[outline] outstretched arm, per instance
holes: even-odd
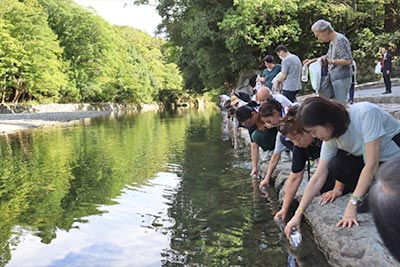
[[[269,186],[270,179],[272,175],[272,174],[276,167],[280,159],[280,153],[274,153],[271,158],[268,164],[267,171],[264,179],[261,181],[259,186],[260,188],[265,185],[265,186]]]
[[[301,183],[303,178],[304,170],[297,173],[290,172],[289,176],[286,183],[285,194],[285,195],[281,210],[275,214],[274,219],[278,219],[280,218],[284,220],[285,218],[291,203],[294,198],[297,191]]]
[[[254,142],[252,142],[251,145],[251,154],[252,166],[252,170],[250,174],[250,176],[256,175],[258,172],[258,167],[259,150],[259,146]]]
[[[354,191],[353,195],[360,198],[364,197],[368,190],[374,176],[379,166],[380,152],[380,138],[365,144],[364,146],[365,154],[365,165],[361,172],[357,185]],[[346,207],[343,217],[337,224],[337,226],[346,227],[350,227],[354,224],[358,225],[357,216],[357,206],[351,204],[350,200]]]
[[[324,184],[328,175],[328,161],[320,159],[319,164],[316,171],[309,181],[307,185],[303,196],[296,212],[292,219],[288,222],[285,228],[285,234],[289,238],[292,227],[296,227],[297,230],[300,231],[301,221],[304,211],[312,201],[316,195],[318,195],[320,190]]]

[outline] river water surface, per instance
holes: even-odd
[[[247,149],[233,150],[230,141],[223,137],[221,129],[221,114],[211,111],[185,111],[174,114],[160,113],[149,113],[134,115],[116,115],[93,119],[71,128],[39,129],[12,135],[0,136],[0,266],[31,267],[52,266],[95,267],[130,266],[136,267],[182,266],[329,266],[314,245],[310,236],[304,235],[304,244],[297,250],[290,249],[272,218],[278,207],[272,197],[267,200],[257,188],[257,181],[248,177],[249,153]]]

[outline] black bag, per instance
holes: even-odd
[[[333,99],[335,95],[334,94],[333,86],[331,82],[330,76],[329,74],[325,76],[321,76],[321,80],[320,87],[318,91],[318,95],[325,98],[329,99]]]
[[[328,70],[328,62],[326,58],[322,58],[324,59],[321,59],[321,79],[320,86],[318,91],[318,95],[325,98],[329,99],[333,99],[335,95],[334,94],[333,86],[332,84]]]

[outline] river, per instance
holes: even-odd
[[[30,267],[47,266],[99,267],[126,266],[142,267],[171,266],[328,266],[323,255],[319,252],[305,226],[304,243],[298,250],[291,250],[273,219],[273,214],[278,208],[273,196],[266,198],[257,188],[257,181],[248,177],[249,153],[247,148],[233,150],[231,142],[223,136],[221,128],[222,117],[219,113],[211,109],[203,111],[191,111],[187,110],[171,113],[120,114],[87,120],[76,126],[65,128],[47,128],[0,136],[0,246],[0,266]]]

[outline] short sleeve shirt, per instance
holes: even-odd
[[[341,33],[337,33],[336,39],[330,42],[329,47],[327,54],[327,58],[335,60],[336,59],[340,59],[353,60],[352,56],[351,47],[349,42],[347,38]],[[330,64],[329,67],[329,72],[331,80],[339,80],[350,77],[352,73],[351,69],[351,65],[341,66],[343,65],[338,65]]]
[[[298,56],[291,54],[282,60],[282,68],[281,72],[285,73],[287,74],[286,78],[283,83],[282,89],[286,91],[297,91],[301,89],[301,74],[302,64]]]
[[[307,160],[311,159],[312,160],[319,158],[321,149],[321,143],[323,143],[319,140],[315,139],[312,144],[305,148],[296,146],[289,140],[287,140],[282,134],[280,138],[282,144],[293,152],[291,171],[294,173],[298,173],[304,170]]]
[[[361,102],[349,106],[350,122],[348,129],[344,134],[336,138],[323,142],[321,150],[321,159],[328,160],[334,157],[339,149],[343,150],[353,155],[358,156],[364,155],[364,144],[380,138],[380,161],[386,161],[392,157],[400,153],[400,149],[392,139],[396,135],[400,133],[400,122],[388,113],[376,105],[368,102]]]
[[[285,112],[290,108],[293,103],[285,96],[281,94],[274,94],[272,95],[273,99],[277,100],[282,106],[284,108]]]
[[[283,136],[280,132],[278,132],[276,138],[274,152],[274,154],[281,154],[284,150],[285,152],[287,145],[286,147],[283,141],[282,143],[282,138],[286,139],[285,138],[287,137]]]
[[[305,148],[296,146],[293,146],[293,155],[291,171],[294,173],[298,173],[304,170],[306,162],[310,159],[313,160],[319,158],[321,149],[321,141],[316,140],[309,146]]]
[[[266,86],[271,89],[272,89],[272,81],[277,74],[281,71],[281,65],[279,64],[275,64],[274,68],[270,71],[266,68],[263,72],[263,76],[265,77],[265,86]]]

